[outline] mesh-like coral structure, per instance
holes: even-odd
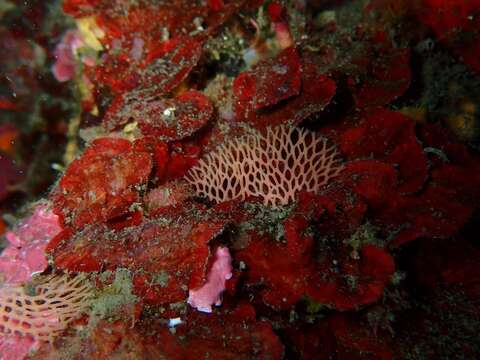
[[[197,194],[217,203],[235,199],[244,199],[250,196],[259,197],[265,205],[276,206],[285,205],[295,200],[296,193],[302,190],[316,193],[332,179],[340,173],[343,167],[341,160],[335,147],[328,144],[326,139],[310,131],[290,126],[283,125],[275,127],[267,128],[265,134],[256,132],[223,145],[200,161],[187,175],[187,181],[192,184]]]
[[[93,288],[87,279],[82,275],[75,276],[63,275],[53,275],[45,278],[30,291],[26,288],[21,286],[3,285],[0,289],[0,333],[5,335],[16,334],[23,336],[31,336],[34,340],[50,342],[74,320],[88,309],[93,293]]]

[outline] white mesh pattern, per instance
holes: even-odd
[[[0,288],[0,334],[17,334],[23,336],[31,335],[35,340],[50,341],[67,327],[69,323],[77,318],[88,308],[93,292],[91,285],[84,276],[76,276],[61,275],[47,277],[41,284],[36,286],[34,295],[28,294],[25,288],[21,286],[13,286],[5,285]]]
[[[221,146],[215,151],[209,154],[190,170],[187,176],[187,180],[194,188],[197,194],[218,203],[229,200],[238,199],[244,200],[248,196],[259,196],[265,205],[275,206],[284,205],[294,201],[298,191],[304,190],[316,193],[334,177],[338,175],[343,167],[335,147],[328,145],[327,140],[308,130],[282,125],[274,128],[268,128],[266,134],[254,133]]]

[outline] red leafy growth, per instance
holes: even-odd
[[[340,181],[354,193],[363,198],[372,210],[380,211],[389,206],[389,202],[397,193],[397,172],[391,165],[375,160],[360,160],[347,163],[341,175]]]
[[[162,179],[165,175],[170,155],[170,152],[168,144],[164,142],[159,140],[152,136],[146,136],[140,138],[135,141],[133,146],[135,151],[141,152],[145,152],[149,153],[152,157],[153,161],[153,172],[158,178]]]
[[[5,199],[14,189],[14,185],[19,183],[23,177],[23,171],[16,166],[14,161],[8,157],[4,155],[0,154],[0,200]]]
[[[213,107],[207,97],[200,92],[191,89],[172,99],[165,99],[139,100],[134,102],[119,105],[117,102],[125,99],[122,97],[117,98],[108,111],[104,119],[105,127],[109,129],[117,128],[133,120],[138,122],[138,126],[144,135],[150,135],[165,141],[179,140],[189,136],[204,126],[211,117],[213,113]]]
[[[210,8],[214,11],[216,12],[220,11],[224,8],[225,4],[224,4],[223,0],[207,0],[207,3]]]
[[[453,142],[446,132],[436,126],[427,126],[421,128],[421,136],[427,147],[431,166],[431,173],[430,180],[423,191],[414,195],[396,195],[387,200],[389,204],[383,211],[378,213],[378,221],[385,225],[393,226],[398,231],[390,245],[398,246],[421,237],[428,238],[445,238],[456,234],[469,218],[474,206],[478,206],[480,195],[480,162],[479,158],[470,155],[464,145]]]
[[[89,15],[94,13],[95,7],[102,1],[96,0],[67,0],[63,2],[63,8],[64,12],[73,16],[77,17]]]
[[[78,356],[83,356],[88,358],[107,359],[111,359],[119,356],[118,354],[128,354],[133,357],[143,357],[162,358],[162,355],[168,355],[168,350],[172,351],[172,355],[176,353],[179,349],[173,347],[176,345],[168,332],[168,329],[158,333],[157,342],[154,347],[152,340],[136,328],[132,327],[131,323],[126,321],[118,321],[114,322],[101,320],[91,333],[91,334],[83,345],[83,348],[78,350]],[[159,346],[165,346],[167,352],[160,350]],[[75,356],[71,349],[68,350],[71,356]],[[158,341],[159,337],[163,341]]]
[[[190,186],[186,182],[178,181],[172,181],[153,189],[146,194],[144,199],[146,207],[150,211],[161,211],[171,207],[179,208],[192,194]]]
[[[158,95],[163,94],[171,90],[183,80],[197,63],[202,53],[202,43],[190,37],[180,37],[171,40],[167,43],[163,43],[160,47],[151,51],[148,56],[147,61],[147,66],[140,71],[139,89],[137,90],[141,92],[143,88],[147,88],[149,92]]]
[[[432,29],[441,42],[450,48],[468,65],[478,73],[480,70],[480,63],[478,55],[480,48],[479,30],[480,24],[480,0],[422,0],[416,10],[417,18]]]
[[[281,244],[266,237],[260,238],[252,237],[250,244],[244,249],[237,253],[237,259],[244,261],[248,265],[247,278],[247,285],[262,284],[266,287],[261,292],[262,299],[265,303],[275,308],[288,309],[304,295],[307,295],[316,301],[333,307],[340,310],[348,310],[375,302],[382,296],[385,285],[389,280],[395,269],[393,258],[381,248],[373,245],[364,245],[361,250],[359,259],[351,259],[345,250],[336,258],[324,254],[321,260],[316,261],[313,257],[313,240],[311,236],[302,234],[305,230],[307,223],[302,217],[290,217],[284,223],[286,244]],[[355,283],[348,283],[348,279],[353,279]]]
[[[295,226],[287,233],[293,237],[284,245],[274,241],[268,237],[261,238],[254,234],[252,234],[249,245],[236,254],[237,260],[244,261],[247,265],[248,269],[247,278],[247,284],[251,285],[258,284],[265,284],[265,289],[261,291],[261,297],[265,303],[275,308],[284,309],[288,309],[299,300],[301,296],[305,293],[307,282],[312,271],[311,264],[311,255],[313,243],[312,237],[300,235],[301,228],[298,228],[297,224],[291,224],[288,226]]]
[[[210,255],[207,243],[222,232],[226,222],[218,221],[209,221],[198,223],[193,218],[178,217],[173,224],[167,218],[165,221],[149,220],[140,225],[112,232],[105,226],[91,226],[62,241],[54,240],[49,246],[47,250],[51,255],[57,268],[70,271],[98,271],[102,269],[113,270],[117,268],[127,268],[133,272],[135,293],[150,303],[160,303],[180,301],[186,299],[188,287],[192,278],[199,279],[206,277],[206,269]]]
[[[214,0],[209,0],[209,11],[208,15],[204,17],[205,24],[208,28],[206,30],[197,34],[196,37],[204,39],[213,35],[231,18],[237,14],[244,8],[252,10],[260,6],[264,0],[260,0],[261,4],[255,4],[253,0],[236,0],[232,1]],[[191,4],[187,1],[187,6]],[[222,6],[219,5],[221,2]]]
[[[359,160],[347,164],[339,180],[354,193],[364,199],[377,216],[375,220],[384,225],[391,226],[396,233],[390,245],[398,246],[421,237],[446,237],[454,235],[468,219],[471,213],[472,207],[467,201],[462,200],[461,196],[464,192],[455,188],[449,188],[432,183],[421,193],[413,195],[403,195],[398,192],[396,172],[392,166],[375,160]],[[450,176],[446,174],[446,179]]]
[[[350,319],[345,315],[339,315],[332,316],[329,320],[330,329],[332,330],[336,340],[337,348],[337,353],[344,354],[344,358],[353,359],[362,359],[364,360],[371,359],[393,360],[393,354],[387,345],[381,342],[375,334],[370,333],[367,326],[351,319]]]
[[[60,181],[58,186],[52,195],[55,213],[61,217],[65,224],[69,224],[75,228],[80,228],[85,225],[100,221],[104,222],[126,214],[133,203],[139,201],[139,194],[136,187],[143,184],[148,180],[152,167],[152,159],[148,153],[133,150],[132,145],[128,140],[115,138],[102,138],[93,141],[80,158],[72,162]]]
[[[415,196],[399,196],[391,202],[391,206],[384,214],[380,216],[380,221],[392,225],[396,226],[399,231],[391,242],[390,246],[398,246],[418,238],[445,238],[455,235],[460,228],[464,225],[471,215],[472,207],[457,198],[455,189],[432,185],[419,195]]]
[[[120,359],[126,356],[137,359],[168,359],[179,360],[184,358],[181,352],[180,343],[164,324],[160,327],[156,321],[153,329],[154,321],[142,325],[142,329],[138,326],[132,326],[132,319],[125,318],[133,311],[124,310],[124,319],[116,320],[98,320],[84,337],[63,335],[61,342],[56,343],[55,346],[44,344],[30,356],[32,360],[61,359],[66,352],[70,358],[107,359]]]
[[[391,243],[392,246],[398,246],[421,237],[445,238],[454,235],[463,226],[470,216],[473,206],[478,205],[480,178],[480,160],[469,155],[464,146],[452,142],[448,136],[434,126],[421,129],[421,136],[429,156],[429,162],[415,136],[412,122],[400,114],[384,110],[378,110],[371,115],[362,119],[357,126],[340,129],[339,143],[342,153],[351,159],[372,157],[381,161],[367,160],[348,163],[338,182],[366,201],[375,214],[374,222],[387,226],[395,235]],[[429,164],[431,168],[430,180],[426,182]],[[391,165],[396,166],[398,181]]]
[[[455,141],[454,136],[446,130],[436,125],[428,125],[421,128],[421,137],[428,147],[432,165],[431,177],[433,183],[447,188],[456,192],[456,198],[464,202],[478,206],[480,201],[480,158],[477,156],[472,156],[464,145]]]
[[[258,359],[281,360],[283,351],[283,346],[268,322],[255,320],[255,311],[250,305],[240,305],[234,310],[218,312],[213,315],[207,315],[191,313],[187,315],[186,319],[172,331],[165,324],[164,319],[160,319],[156,316],[144,319],[139,325],[133,327],[130,321],[99,321],[87,337],[65,337],[62,342],[58,344],[59,350],[49,349],[48,358],[42,351],[48,350],[42,347],[32,358],[37,359],[56,359],[61,357],[60,353],[67,353],[74,358],[108,359],[123,358],[126,353],[129,358],[187,360],[208,359],[231,360],[236,359],[243,360]]]
[[[314,300],[320,303],[328,304],[339,310],[349,310],[357,308],[361,306],[373,303],[379,299],[382,295],[385,287],[395,270],[395,264],[393,258],[383,249],[371,244],[366,244],[361,249],[359,259],[352,259],[348,254],[338,257],[337,259],[326,256],[322,262],[321,260],[317,268],[318,279],[309,283],[307,294]],[[338,269],[332,268],[332,263],[338,263]]]
[[[129,227],[136,226],[141,224],[143,219],[143,213],[140,209],[136,211],[130,212],[122,216],[109,221],[108,222],[107,224],[110,229],[115,230],[120,230]]]
[[[241,74],[234,80],[233,89],[238,101],[245,107],[247,112],[264,108],[276,104],[281,101],[299,94],[301,89],[301,60],[294,46],[290,47],[281,52],[276,58],[263,61],[257,65],[251,70]]]
[[[480,73],[480,58],[477,56],[480,52],[480,31],[477,30],[472,37],[470,41],[466,41],[460,42],[452,41],[452,45],[453,49],[460,59],[478,74]],[[478,15],[474,16],[478,19]]]
[[[212,316],[199,313],[192,313],[187,319],[187,328],[181,326],[177,328],[178,334],[185,337],[182,346],[187,360],[210,358],[217,359],[262,359],[281,360],[283,352],[283,346],[268,322],[255,320],[255,309],[249,305],[242,304],[232,311],[223,311]]]
[[[106,84],[117,94],[134,89],[150,88],[154,83],[155,87],[155,95],[169,91],[179,83],[197,62],[201,54],[201,43],[215,31],[244,5],[245,0],[235,1],[225,5],[221,11],[214,11],[200,1],[175,0],[166,2],[146,1],[136,4],[122,1],[94,0],[68,0],[63,3],[65,11],[77,17],[94,15],[98,25],[106,35],[100,39],[106,51],[102,56],[102,63],[96,67],[92,76],[100,85]]]
[[[480,202],[480,158],[476,157],[471,157],[467,163],[459,164],[447,163],[440,167],[434,168],[431,175],[433,184],[449,189],[454,195],[457,200],[467,204],[478,206]]]
[[[313,113],[321,111],[329,104],[336,91],[335,82],[325,75],[318,73],[316,66],[308,61],[302,66],[301,61],[294,48],[290,47],[280,53],[276,59],[266,61],[248,72],[239,75],[234,83],[235,107],[236,115],[239,121],[247,121],[253,123],[255,127],[261,129],[270,126],[288,123],[296,125]],[[277,104],[267,112],[262,108]],[[287,74],[278,74],[279,70],[288,70]],[[262,75],[261,71],[269,76]]]
[[[303,72],[303,88],[300,95],[289,100],[284,105],[270,111],[259,114],[256,114],[255,127],[262,128],[271,125],[284,124],[288,123],[297,125],[302,121],[314,113],[321,112],[329,104],[336,92],[336,85],[334,81],[327,76],[322,74],[318,74],[314,68],[306,65]]]
[[[398,145],[416,140],[414,130],[414,122],[400,113],[382,109],[378,109],[363,116],[358,126],[348,128],[342,135],[340,139],[340,147],[343,154],[351,159],[366,158],[372,156],[378,160],[393,152]]]
[[[158,41],[167,34],[171,37],[175,37],[185,34],[193,34],[197,37],[209,36],[231,17],[237,13],[247,1],[243,0],[224,2],[220,0],[213,0],[208,2],[197,0],[174,0],[158,2],[153,0],[149,0],[134,4],[127,1],[93,0],[65,0],[62,5],[65,12],[76,17],[81,17],[94,15],[106,33],[108,43],[113,44],[115,39],[122,42],[124,46],[130,50],[130,44],[133,38],[139,38],[143,40],[149,49],[150,44]],[[201,24],[194,19],[202,19]]]
[[[287,329],[288,338],[299,357],[306,360],[328,360],[334,358],[340,359],[363,360],[389,360],[393,359],[393,355],[387,344],[381,341],[376,334],[370,333],[368,324],[364,324],[350,316],[342,314],[335,314],[326,319],[304,328],[291,328]]]
[[[331,78],[324,74],[319,73],[317,67],[310,63],[305,63],[303,69],[302,80],[303,84],[301,94],[287,103],[285,107],[272,112],[269,116],[271,121],[277,118],[276,123],[290,121],[295,124],[299,124],[303,120],[314,113],[322,111],[329,104],[336,92],[336,84]]]
[[[274,2],[270,3],[267,8],[268,14],[270,18],[273,22],[278,22],[282,21],[285,16],[285,10],[282,6],[280,2]]]
[[[374,60],[366,62],[363,58],[353,62],[368,63],[368,68],[363,70],[365,79],[359,83],[352,79],[352,90],[356,103],[359,108],[363,108],[381,106],[388,104],[404,93],[409,88],[411,80],[411,72],[409,63],[410,59],[410,53],[409,49],[396,49],[390,48],[383,51],[377,56],[373,56],[369,53],[369,58]]]
[[[433,29],[439,38],[442,39],[451,35],[456,32],[474,30],[478,23],[476,15],[479,13],[480,1],[476,0],[462,1],[464,0],[422,0],[422,5],[418,9],[419,18]]]
[[[342,239],[347,239],[353,234],[364,221],[368,206],[362,198],[347,188],[341,185],[337,187],[332,187],[328,189],[320,195],[315,196],[310,193],[304,193],[299,196],[299,208],[305,208],[312,207],[314,216],[317,220],[320,216],[322,221],[317,224],[318,231],[328,237]],[[305,213],[309,213],[310,210]]]
[[[422,147],[416,138],[413,121],[398,112],[379,109],[364,116],[358,125],[347,129],[341,136],[339,141],[341,152],[350,159],[355,159],[372,157],[395,165],[399,172],[399,191],[405,193],[415,192],[421,188],[428,176],[428,163]]]
[[[198,130],[203,127],[213,114],[213,107],[208,98],[200,92],[194,90],[190,90],[181,94],[172,100],[166,100],[157,106],[155,110],[161,116],[154,119],[148,117],[143,117],[139,123],[139,127],[144,135],[153,135],[158,137],[163,140],[179,140],[191,135]]]
[[[150,153],[153,159],[154,172],[156,176],[157,183],[163,184],[168,181],[182,178],[193,166],[197,164],[201,151],[200,147],[188,142],[176,142],[168,144],[152,136],[146,136],[135,141],[134,148],[137,151]]]
[[[146,100],[150,97],[160,96],[170,91],[184,80],[198,61],[202,53],[202,43],[190,37],[185,36],[172,39],[162,43],[149,50],[148,57],[132,60],[129,54],[113,54],[107,53],[101,65],[96,68],[96,80],[110,86],[114,92],[118,93],[133,90],[125,95],[123,99],[115,101],[123,104],[127,104],[141,100]]]
[[[201,149],[197,146],[192,144],[184,143],[179,143],[172,144],[172,148],[169,161],[166,168],[164,177],[159,179],[163,181],[168,181],[178,179],[184,177],[190,169],[198,163],[200,155]]]
[[[85,72],[89,79],[93,79],[92,81],[97,87],[101,87],[105,86],[109,87],[114,94],[118,94],[135,88],[138,84],[138,75],[136,72],[140,64],[139,62],[130,60],[128,54],[124,55],[116,54],[111,54],[107,52],[101,58],[101,63],[93,68],[85,68]],[[136,65],[134,68],[132,64]]]
[[[431,289],[447,286],[453,288],[460,287],[464,290],[466,295],[473,300],[477,300],[480,295],[480,280],[477,275],[480,258],[480,249],[471,242],[461,238],[453,242],[449,241],[427,240],[419,244],[419,250],[414,259],[412,272],[421,286],[425,286]],[[431,251],[431,247],[435,247],[436,251]]]

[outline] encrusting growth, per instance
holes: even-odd
[[[50,342],[74,320],[80,316],[88,307],[93,294],[93,288],[85,276],[53,275],[42,280],[34,289],[33,295],[24,287],[4,284],[0,289],[0,333],[7,334],[17,334],[23,336],[32,336],[34,340]]]
[[[328,144],[326,139],[308,130],[283,125],[267,129],[265,135],[257,132],[223,145],[200,161],[187,175],[187,180],[194,188],[197,194],[217,203],[235,199],[244,199],[250,196],[260,197],[265,205],[276,206],[285,205],[295,200],[296,193],[303,190],[316,193],[334,177],[338,175],[343,167],[336,148]]]

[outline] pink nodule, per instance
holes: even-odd
[[[215,260],[208,275],[208,281],[200,288],[189,291],[188,303],[193,307],[200,311],[209,313],[212,312],[212,305],[221,306],[222,298],[222,294],[225,289],[225,282],[232,277],[232,273],[231,256],[227,247],[220,247],[216,249]]]
[[[70,80],[75,76],[76,68],[76,60],[75,56],[77,48],[83,45],[83,40],[80,34],[77,30],[69,30],[64,35],[61,42],[55,47],[55,56],[56,60],[52,68],[52,71],[55,77],[58,81],[63,82]]]

